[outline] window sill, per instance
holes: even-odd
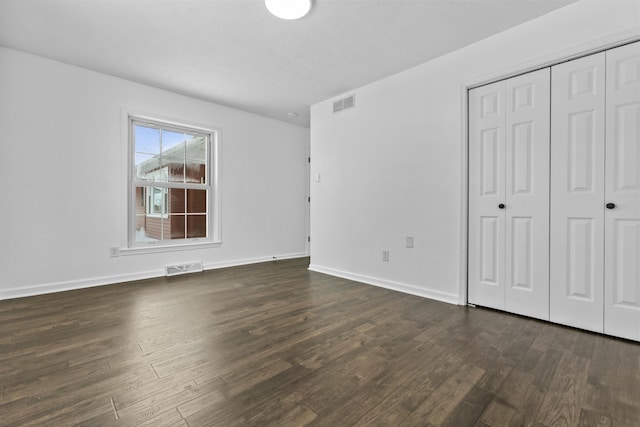
[[[127,248],[120,248],[120,255],[124,256],[144,254],[168,252],[214,248],[220,247],[223,243],[221,241],[215,242],[210,241],[206,242],[202,242],[174,245],[143,246]]]

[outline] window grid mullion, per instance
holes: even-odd
[[[152,187],[167,188],[184,189],[207,190],[211,190],[211,186],[207,184],[187,183],[168,182],[156,181],[142,181],[137,180],[133,182],[133,187]]]
[[[163,160],[164,160],[163,155],[163,132],[164,132],[161,128],[159,131],[159,154],[160,170],[162,171]],[[161,241],[165,240],[164,237],[164,220],[162,216],[162,201],[161,199],[160,218],[160,239]],[[162,172],[161,173],[160,171],[160,176],[162,176]]]

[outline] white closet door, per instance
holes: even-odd
[[[603,332],[604,220],[604,164],[605,146],[604,142],[605,106],[605,52],[553,66],[552,71],[551,197],[550,202],[551,221],[550,248],[550,320],[556,322],[599,332]]]
[[[607,119],[606,142],[606,180],[605,200],[608,204],[605,212],[605,333],[635,340],[640,340],[640,42],[606,51],[607,73],[607,84],[606,107]]]
[[[469,195],[469,301],[475,304],[548,320],[549,196],[549,145],[550,73],[548,68],[492,84],[470,90],[469,133],[470,174]]]
[[[505,210],[497,207],[505,202],[505,82],[499,82],[469,90],[469,245],[468,298],[471,303],[488,307],[505,310],[505,289],[504,285],[505,263]]]
[[[549,204],[550,144],[550,69],[546,68],[506,80],[506,210],[506,272],[505,276],[506,306],[507,311],[549,321]]]

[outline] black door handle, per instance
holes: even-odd
[[[606,206],[607,209],[613,209],[617,206],[613,203],[607,203]]]
[[[499,210],[500,209],[504,209],[505,207],[505,205],[501,203],[498,205]]]

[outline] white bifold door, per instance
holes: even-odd
[[[605,165],[605,224],[605,333],[640,341],[640,41],[632,44],[607,51],[607,86],[606,115],[607,119]]]
[[[494,308],[634,340],[640,341],[640,41],[474,89],[469,91],[469,182],[468,301],[473,304]]]
[[[468,298],[471,303],[547,320],[549,316],[549,232],[550,70],[547,68],[474,89],[469,91],[469,257]]]
[[[560,64],[552,68],[552,107],[551,228],[550,320],[560,323],[595,331],[603,332],[604,307],[604,226],[605,102],[605,52]]]
[[[551,232],[550,297],[550,320],[556,322],[640,341],[640,43],[634,43],[552,67],[552,112],[550,228]]]

